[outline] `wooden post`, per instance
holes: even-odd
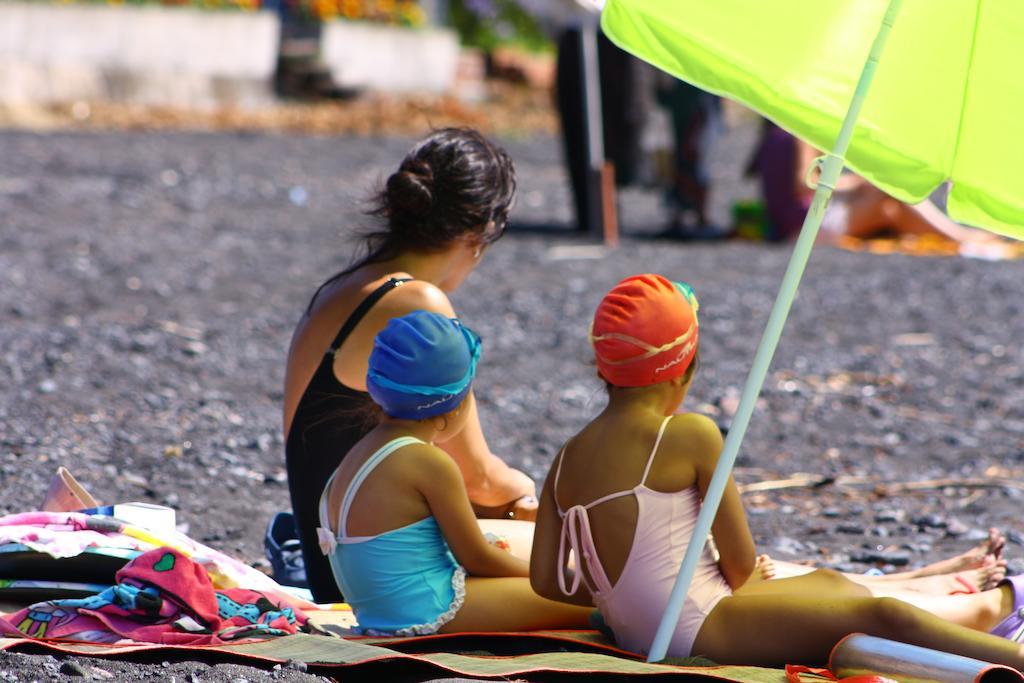
[[[619,229],[617,217],[616,187],[615,180],[615,168],[613,162],[605,161],[602,168],[601,177],[601,217],[604,246],[611,248],[617,247],[619,242]]]

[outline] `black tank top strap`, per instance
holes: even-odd
[[[372,307],[387,293],[413,278],[390,278],[365,298],[356,308],[344,323],[328,349],[326,355],[334,354]]]

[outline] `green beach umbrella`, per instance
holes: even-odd
[[[601,25],[610,39],[621,47],[673,75],[709,91],[741,102],[818,148],[831,150],[822,160],[818,186],[759,347],[717,469],[711,483],[667,609],[649,653],[651,662],[664,658],[690,582],[799,283],[833,187],[844,164],[896,198],[916,204],[943,183],[951,181],[947,212],[957,221],[1019,239],[1024,238],[1024,24],[1023,0],[623,0],[606,0]]]

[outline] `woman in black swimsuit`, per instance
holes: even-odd
[[[506,153],[472,129],[442,129],[415,145],[377,197],[374,213],[386,226],[366,236],[366,256],[349,268],[326,281],[314,295],[293,336],[287,363],[284,403],[287,466],[292,504],[300,534],[308,583],[317,602],[339,601],[341,597],[326,558],[319,551],[316,532],[318,521],[317,501],[328,479],[352,445],[373,426],[366,418],[365,374],[374,338],[390,319],[420,309],[456,317],[446,294],[456,289],[479,262],[486,247],[502,235],[515,194],[514,168]],[[535,484],[524,474],[507,466],[487,448],[471,394],[467,404],[472,414],[460,436],[443,445],[459,466],[479,515],[533,519],[536,513]]]

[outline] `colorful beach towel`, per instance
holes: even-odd
[[[89,598],[54,600],[38,603],[0,620],[0,628],[8,635],[24,635],[40,639],[65,639],[101,643],[112,643],[127,639],[138,642],[185,645],[213,645],[245,638],[294,634],[307,622],[303,613],[260,592],[238,588],[215,590],[205,568],[174,549],[163,547],[144,552],[116,573],[116,585]]]
[[[314,607],[313,603],[290,594],[267,575],[221,552],[202,544],[179,532],[157,532],[132,526],[109,518],[75,512],[24,512],[0,517],[0,544],[20,544],[55,558],[76,557],[91,548],[112,548],[134,550],[141,552],[164,546],[172,548],[203,566],[216,589],[245,588],[259,591],[277,600],[282,600],[295,609],[309,609]],[[5,578],[33,578],[25,576],[6,576]]]

